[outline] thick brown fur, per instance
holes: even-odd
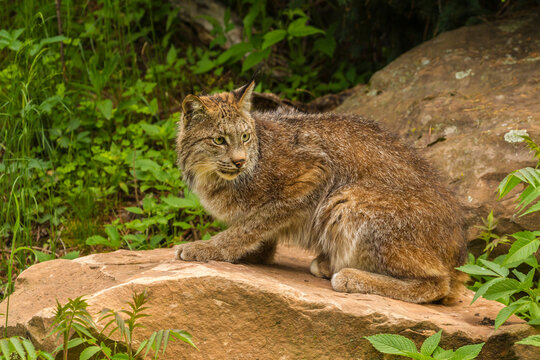
[[[376,294],[415,303],[451,300],[464,280],[454,268],[466,260],[466,244],[462,229],[461,209],[453,196],[426,162],[410,148],[374,123],[359,116],[327,113],[317,115],[282,111],[262,113],[249,113],[252,83],[233,92],[201,97],[190,95],[184,101],[177,139],[178,163],[187,184],[200,198],[203,205],[214,217],[228,224],[229,228],[206,241],[198,241],[177,246],[177,258],[190,261],[248,261],[271,262],[277,242],[288,242],[316,251],[319,255],[311,264],[311,272],[317,276],[331,278],[332,287],[338,291]],[[239,160],[246,160],[239,169],[235,164]],[[226,140],[221,144],[215,143],[220,137]]]

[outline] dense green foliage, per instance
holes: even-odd
[[[48,336],[56,336],[62,343],[51,353],[36,351],[32,343],[27,339],[19,337],[13,337],[0,340],[0,354],[5,359],[31,360],[42,359],[52,360],[61,355],[63,360],[67,360],[70,353],[78,352],[80,360],[96,359],[119,360],[131,360],[139,358],[151,358],[156,360],[165,353],[169,342],[179,340],[184,342],[196,348],[189,333],[183,330],[159,330],[154,332],[146,339],[142,340],[135,351],[133,335],[136,329],[143,327],[139,320],[150,315],[145,313],[147,298],[146,292],[133,293],[132,300],[127,303],[129,310],[116,311],[109,309],[103,310],[99,315],[99,323],[104,324],[100,331],[87,309],[88,303],[81,297],[70,299],[63,305],[57,303],[52,329]],[[123,343],[111,339],[115,333]]]
[[[446,350],[439,346],[442,333],[442,329],[440,331],[427,338],[421,346],[419,352],[413,341],[401,335],[387,334],[379,334],[366,337],[367,340],[379,351],[383,353],[388,354],[404,356],[411,359],[424,360],[468,360],[475,359],[478,355],[483,347],[484,343],[463,346],[455,350]]]

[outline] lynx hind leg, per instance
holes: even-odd
[[[331,269],[330,262],[327,256],[323,254],[321,254],[314,259],[313,260],[310,266],[310,271],[314,276],[328,279],[331,278],[331,277],[333,273]]]
[[[263,243],[256,251],[249,254],[244,257],[239,261],[253,264],[272,264],[276,251],[277,245],[277,241],[269,241]]]
[[[331,282],[333,289],[340,292],[374,294],[414,303],[427,303],[443,299],[450,293],[450,278],[446,277],[423,279],[399,279],[384,275],[372,273],[352,268],[346,268],[333,275]]]

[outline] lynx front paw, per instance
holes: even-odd
[[[310,266],[310,271],[314,276],[322,278],[327,278],[327,279],[331,278],[332,274],[332,272],[330,268],[330,262],[325,258],[321,256],[319,256],[313,260]]]
[[[197,261],[206,262],[212,260],[223,260],[221,255],[217,248],[209,241],[196,241],[189,243],[178,245],[176,249],[176,258],[180,260],[189,261]]]

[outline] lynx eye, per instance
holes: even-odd
[[[242,134],[242,138],[241,136],[243,142],[247,142],[250,138],[250,134],[246,133]]]
[[[223,137],[215,137],[217,138],[213,138],[213,142],[217,145],[221,145],[224,144],[225,140],[225,138]]]

